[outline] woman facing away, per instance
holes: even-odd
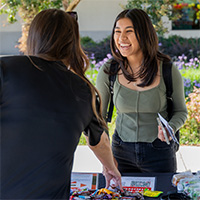
[[[27,44],[27,56],[14,56],[2,57],[0,60],[0,97],[1,119],[1,142],[0,146],[1,150],[1,199],[69,199],[70,191],[70,179],[72,168],[74,153],[78,144],[81,133],[84,131],[90,147],[107,170],[105,174],[107,186],[109,186],[111,178],[122,190],[121,181],[121,176],[114,163],[108,136],[104,131],[106,124],[103,119],[100,111],[101,105],[98,98],[98,92],[85,76],[85,72],[88,66],[88,60],[80,46],[78,24],[69,14],[61,10],[53,9],[49,9],[41,12],[35,17],[30,27]]]
[[[114,84],[114,94],[113,101],[117,110],[116,127],[112,140],[112,150],[115,158],[118,164],[118,168],[121,173],[126,172],[175,172],[177,168],[176,159],[176,154],[174,141],[169,137],[170,141],[170,145],[166,144],[161,127],[157,123],[158,112],[168,121],[167,108],[166,89],[162,74],[163,62],[169,62],[170,58],[162,53],[158,49],[158,39],[155,30],[149,17],[142,9],[123,10],[117,17],[115,21],[111,37],[111,47],[113,58],[117,63],[118,67],[116,75],[116,80]],[[183,124],[187,117],[187,111],[185,102],[183,81],[180,73],[176,67],[172,64],[172,72],[173,92],[172,96],[174,109],[173,115],[169,122],[175,133]],[[97,79],[97,87],[102,98],[103,108],[103,116],[105,119],[110,97],[109,84],[109,72],[111,61],[110,59],[106,64],[101,67]]]

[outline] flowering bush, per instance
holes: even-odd
[[[193,58],[190,58],[188,62],[187,60],[188,60],[187,56],[183,55],[182,56],[178,56],[178,57],[174,63],[177,66],[181,73],[183,77],[184,81],[185,96],[187,97],[193,90],[194,87],[200,88],[200,61],[197,57]],[[102,60],[103,61],[96,62],[94,54],[91,54],[90,59],[90,70],[87,71],[87,76],[94,85],[96,84],[96,79],[98,72],[100,68],[104,63],[108,61],[108,59],[112,58],[112,56],[111,54],[107,54],[107,57]]]
[[[193,87],[195,88],[194,89],[192,93],[190,93],[186,99],[187,103],[186,103],[188,111],[188,117],[184,125],[180,130],[181,137],[180,138],[180,143],[183,144],[200,144],[200,88]]]
[[[164,35],[164,33],[168,32],[168,30],[165,25],[165,24],[162,19],[163,16],[168,16],[166,17],[170,20],[175,20],[180,18],[180,17],[179,13],[174,13],[172,4],[174,3],[174,0],[155,0],[150,0],[146,1],[142,0],[127,0],[127,2],[125,6],[123,7],[126,9],[130,9],[135,8],[144,10],[149,16],[150,17],[155,29],[159,36],[160,35]]]
[[[91,54],[90,58],[89,56],[90,62],[90,68],[86,73],[87,78],[95,85],[96,85],[96,78],[99,70],[101,66],[105,63],[110,59],[112,58],[112,55],[111,54],[107,54],[107,57],[102,60],[103,61],[96,62],[94,55],[95,54]]]
[[[187,56],[183,55],[181,56],[179,56],[177,61],[174,62],[176,66],[177,66],[181,73],[183,77],[184,81],[185,96],[187,96],[192,92],[194,87],[200,88],[200,61],[197,57],[189,59],[189,63],[187,60]]]

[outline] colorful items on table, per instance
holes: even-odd
[[[89,199],[112,199],[121,200],[125,199],[134,200],[144,200],[144,199],[143,195],[137,192],[135,193],[133,193],[124,189],[123,193],[122,191],[121,191],[117,188],[110,187],[109,189],[104,188],[97,190],[86,189],[82,190],[81,191],[77,190],[73,192],[70,198],[70,200],[74,200]]]
[[[193,199],[194,200],[200,200],[200,171],[194,174],[190,171],[186,171],[186,172],[179,173],[174,175],[172,179],[172,182],[173,186],[177,186],[177,190],[179,193],[183,193],[187,195]]]

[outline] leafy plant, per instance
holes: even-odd
[[[159,37],[159,47],[160,51],[168,55],[175,60],[179,57],[177,56],[183,55],[187,57],[186,61],[187,60],[188,62],[190,58],[199,57],[200,59],[200,38],[184,38],[180,36],[174,35],[172,36],[167,37],[169,38]]]
[[[192,93],[190,93],[188,98],[186,99],[187,103],[186,103],[188,111],[188,117],[185,123],[181,129],[180,130],[181,135],[180,139],[180,143],[183,144],[196,144],[200,145],[200,88],[198,88],[194,87],[194,89]]]
[[[89,57],[94,54],[96,61],[98,62],[102,60],[106,57],[107,54],[111,53],[110,46],[110,36],[109,36],[105,38],[99,42],[96,42],[91,39],[92,38],[86,37],[82,37],[81,40],[81,44],[84,50],[85,50]]]
[[[85,37],[81,37],[81,44],[83,48],[90,48],[97,45],[95,41],[91,38],[88,36],[83,36]]]
[[[186,62],[193,58],[198,57],[196,58],[200,59],[200,38],[184,38],[180,36],[174,35],[167,38],[161,37],[160,35],[159,40],[159,47],[160,51],[168,55],[175,61],[179,60],[179,56],[185,54],[183,55],[187,57],[185,61]],[[89,57],[93,54],[94,54],[96,62],[102,61],[107,55],[111,53],[110,48],[110,36],[108,36],[108,37],[99,42],[95,42],[92,38],[88,37],[82,37],[81,40],[81,44],[83,48],[87,53]]]
[[[129,9],[136,8],[143,9],[150,17],[154,25],[156,30],[159,35],[163,35],[164,33],[168,32],[167,28],[166,28],[162,19],[163,16],[166,16],[170,19],[168,20],[173,20],[177,19],[181,17],[179,14],[180,13],[173,13],[173,4],[176,3],[176,0],[135,0],[128,0],[126,5],[125,8]]]
[[[7,20],[9,23],[13,23],[17,21],[16,16],[16,15],[18,11],[19,15],[24,22],[23,26],[22,27],[22,37],[18,40],[19,44],[19,45],[16,46],[19,48],[20,52],[24,53],[26,50],[26,42],[30,25],[30,24],[33,19],[40,11],[51,8],[56,8],[58,9],[62,7],[67,11],[71,11],[81,0],[46,0],[42,1],[38,0],[1,0],[0,3],[0,7],[1,7],[0,11],[0,15],[4,13],[8,15]]]

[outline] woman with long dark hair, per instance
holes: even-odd
[[[112,140],[112,148],[114,156],[118,164],[118,168],[120,172],[176,172],[176,153],[174,141],[172,139],[169,145],[165,143],[162,129],[157,122],[158,112],[167,120],[175,132],[183,125],[187,117],[187,111],[185,103],[183,81],[180,73],[176,67],[172,64],[172,73],[173,91],[172,95],[174,108],[172,119],[168,119],[167,107],[166,88],[162,75],[163,63],[170,62],[170,57],[160,52],[158,48],[158,37],[151,21],[147,13],[140,9],[123,10],[117,17],[114,24],[111,37],[111,47],[113,59],[117,64],[116,76],[116,80],[114,84],[114,92],[113,101],[117,110],[116,127]],[[109,76],[114,72],[110,72],[111,59],[106,64],[101,67],[97,79],[97,88],[101,94],[103,106],[103,117],[106,119],[107,110],[110,98],[109,83]]]
[[[78,26],[77,22],[67,13],[61,10],[53,9],[49,9],[41,12],[35,17],[31,24],[27,42],[27,55],[2,57],[0,60],[0,92],[1,124],[1,142],[0,146],[1,150],[1,186],[0,199],[69,199],[70,191],[70,180],[74,153],[78,144],[81,133],[84,132],[90,147],[107,170],[105,174],[107,186],[109,186],[111,179],[122,188],[121,183],[121,176],[114,163],[113,157],[108,136],[104,131],[106,126],[101,114],[101,103],[96,89],[85,76],[89,63],[87,58],[80,46],[80,40]]]

